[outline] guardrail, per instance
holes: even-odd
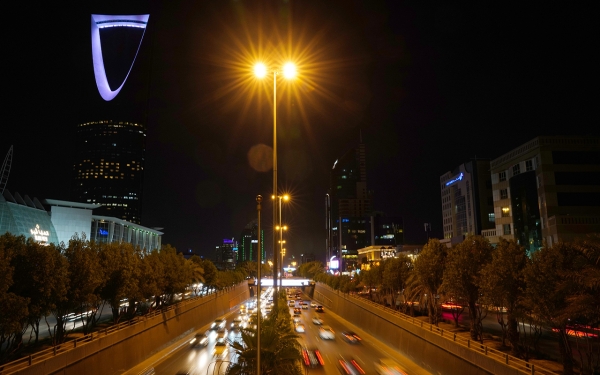
[[[127,321],[121,322],[115,325],[93,332],[89,334],[49,348],[33,353],[28,356],[4,364],[0,364],[0,375],[9,375],[37,363],[42,362],[52,357],[68,352],[99,338],[110,334],[147,320],[172,310],[180,308],[188,304],[209,296],[213,296],[220,292],[214,292],[210,294],[197,296],[179,302],[162,309],[156,310],[141,316],[138,316]]]
[[[411,316],[399,312],[395,310],[381,305],[365,298],[354,295],[340,293],[341,297],[347,300],[352,299],[362,302],[388,314],[391,314],[400,319],[408,323],[426,330],[437,333],[441,337],[464,347],[479,354],[493,359],[525,374],[555,375],[556,372],[538,365],[538,366],[516,357],[510,355],[489,347],[478,342],[459,336],[452,332],[446,331],[432,324],[426,323]],[[326,285],[321,283],[321,286],[335,293],[339,292]]]

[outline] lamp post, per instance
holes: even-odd
[[[256,199],[257,205],[257,223],[258,237],[257,242],[258,246],[257,257],[257,304],[260,304],[261,278],[261,222],[260,218],[262,197],[261,195],[257,195]],[[257,375],[260,375],[261,371],[260,370],[260,331],[261,327],[260,320],[260,305],[259,306],[257,313]]]
[[[278,70],[273,69],[273,122],[273,193],[272,197],[273,201],[278,195],[277,174],[277,128],[276,115],[277,99],[276,94],[277,78]],[[277,310],[278,300],[278,289],[277,280],[278,260],[279,256],[276,244],[276,232],[273,230],[273,248],[274,254],[273,258],[274,268],[273,282],[275,294],[274,303],[274,309]],[[295,77],[296,73],[295,65],[291,63],[286,63],[283,68],[283,73],[284,77],[290,79]],[[262,63],[255,64],[254,71],[255,75],[259,78],[264,78],[268,72],[267,67]],[[276,202],[273,202],[273,224],[277,223],[277,209]]]

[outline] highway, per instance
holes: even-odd
[[[300,315],[300,321],[305,327],[305,333],[298,333],[299,341],[303,347],[320,351],[323,361],[323,366],[319,365],[312,367],[305,366],[305,374],[319,374],[328,375],[341,374],[339,359],[344,359],[349,362],[354,359],[366,374],[376,374],[375,363],[381,358],[392,358],[408,374],[431,374],[385,344],[379,342],[358,327],[352,325],[339,316],[326,310],[318,314],[314,308],[303,309]],[[235,361],[234,353],[230,350],[221,358],[214,358],[213,353],[217,337],[216,331],[209,331],[210,326],[205,326],[198,332],[202,333],[208,332],[209,344],[203,348],[193,348],[189,345],[183,345],[166,356],[159,363],[154,365],[155,373],[159,375],[192,374],[224,374],[229,361]],[[331,327],[336,337],[332,340],[323,340],[319,334],[320,325],[314,324],[312,320],[316,315],[323,320],[323,324]],[[348,343],[342,337],[343,331],[354,331],[362,340],[355,344]],[[225,316],[229,329],[234,317],[239,316],[239,310]],[[228,330],[227,334],[230,340],[235,339],[236,332]],[[302,296],[307,303],[311,302],[306,296]],[[290,315],[293,315],[293,307],[290,307]],[[300,306],[300,300],[296,306]],[[190,339],[195,335],[191,334]]]

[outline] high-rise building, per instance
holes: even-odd
[[[453,242],[461,242],[467,235],[481,235],[483,230],[495,228],[495,218],[492,194],[491,178],[489,173],[490,165],[490,160],[474,159],[440,176],[440,181],[444,238],[449,239]]]
[[[537,250],[545,244],[550,246],[559,241],[570,241],[590,233],[600,233],[600,152],[600,137],[586,137],[540,136],[491,161],[491,172],[495,218],[495,229],[484,231],[484,235],[494,244],[500,238],[515,239],[530,252]]]
[[[340,269],[344,271],[355,268],[358,260],[358,249],[365,247],[369,240],[366,233],[366,219],[372,212],[372,202],[370,193],[367,189],[365,151],[365,145],[361,142],[358,147],[350,150],[335,162],[332,169],[330,187],[326,200],[327,260],[331,260],[334,256],[341,260]]]
[[[101,120],[78,124],[76,128],[76,137],[73,152],[75,156],[73,166],[71,196],[71,200],[83,203],[99,204],[103,207],[95,209],[95,214],[103,216],[116,217],[140,225],[142,214],[143,182],[144,159],[146,135],[146,129],[144,125],[132,122],[108,120]]]
[[[247,224],[242,233],[238,242],[237,262],[250,261],[257,261],[258,241],[258,228],[257,221],[254,220]],[[262,263],[265,263],[266,254],[264,248],[264,230],[261,229],[261,259]]]
[[[216,246],[215,255],[215,265],[218,269],[223,270],[231,270],[235,269],[236,264],[237,252],[238,248],[237,243],[234,239],[223,239],[223,243],[219,246]]]
[[[387,216],[380,212],[374,213],[371,216],[367,217],[367,224],[365,227],[368,241],[367,245],[374,246],[384,246],[393,247],[394,249],[399,248],[404,244],[404,235],[403,220],[401,217]]]

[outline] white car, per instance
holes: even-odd
[[[296,332],[303,333],[305,332],[305,328],[304,324],[300,323],[299,323],[297,324],[296,324],[295,328]]]
[[[314,317],[312,320],[314,324],[318,325],[322,325],[323,324],[323,320],[318,317]]]
[[[303,302],[301,308],[303,309],[307,309],[309,308],[309,304],[305,302]]]
[[[312,301],[310,305],[313,309],[314,308],[317,306],[316,302]]]
[[[334,340],[335,338],[334,332],[331,328],[330,326],[322,326],[319,331],[319,333],[320,337],[324,340]]]

